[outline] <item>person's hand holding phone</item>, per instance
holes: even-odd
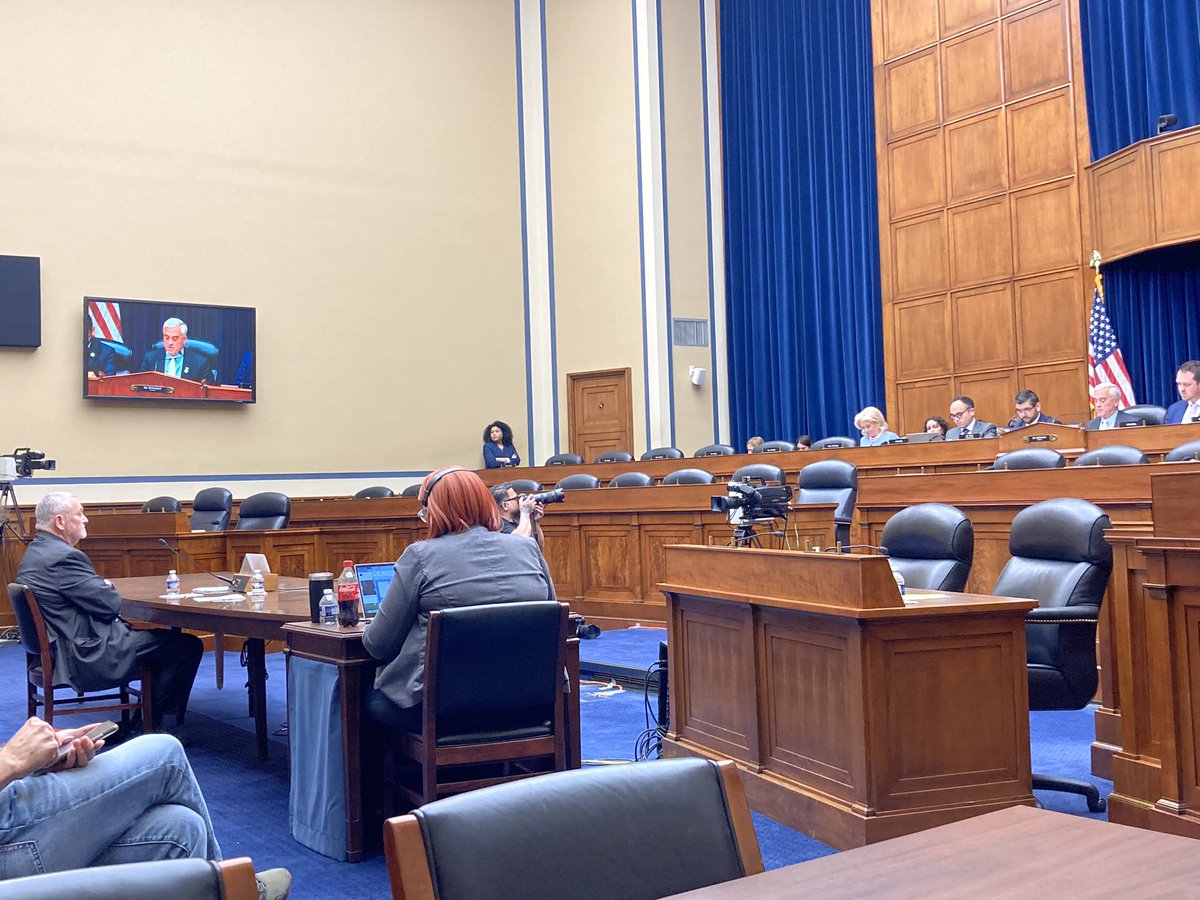
[[[46,771],[58,771],[86,766],[94,758],[95,754],[104,744],[104,739],[118,731],[118,726],[112,722],[104,722],[99,724],[83,726],[78,728],[57,730],[56,734],[60,742],[59,749],[55,759]]]

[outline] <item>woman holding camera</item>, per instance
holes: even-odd
[[[382,723],[401,730],[420,730],[425,640],[431,610],[500,602],[556,600],[556,595],[545,560],[534,542],[501,533],[499,510],[487,488],[475,473],[453,466],[433,471],[424,481],[420,490],[421,516],[428,526],[428,539],[409,545],[395,564],[395,575],[376,615],[363,633],[363,644],[370,654],[383,662],[367,701],[368,714]]]

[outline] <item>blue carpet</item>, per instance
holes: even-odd
[[[213,654],[206,654],[197,678],[188,719],[188,754],[208,801],[219,840],[227,857],[250,855],[258,867],[287,866],[294,874],[293,896],[299,900],[345,896],[386,899],[389,895],[385,863],[378,855],[356,865],[337,862],[307,850],[291,838],[288,829],[288,772],[285,736],[272,735],[269,762],[258,763],[254,749],[253,722],[247,714],[244,671],[238,666],[236,653],[226,653],[226,689],[216,691]],[[609,764],[633,760],[640,735],[653,725],[654,702],[647,703],[641,692],[604,684],[587,683],[581,694],[581,736],[584,764]],[[1089,778],[1093,709],[1072,712],[1036,713],[1031,716],[1034,771]],[[642,628],[611,632],[584,644],[586,658],[643,669],[656,660],[664,629]],[[757,813],[753,817],[766,866],[773,868],[830,854],[832,849]],[[280,728],[286,716],[283,654],[268,655],[268,723],[272,732]],[[12,734],[25,718],[23,692],[11,689],[0,709],[0,738]],[[9,684],[23,684],[23,654],[16,645],[0,646],[0,679]],[[1038,792],[1047,808],[1085,816],[1086,806],[1080,797]],[[1093,779],[1107,795],[1112,783]],[[69,716],[63,724],[75,724]]]

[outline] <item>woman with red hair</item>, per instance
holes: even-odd
[[[428,527],[427,539],[408,546],[395,565],[395,575],[376,615],[364,631],[363,644],[370,654],[383,662],[367,701],[368,712],[376,719],[399,730],[420,730],[423,689],[424,653],[429,617],[431,610],[500,602],[556,600],[556,594],[544,558],[533,539],[500,533],[498,506],[476,473],[456,467],[444,467],[429,474],[424,481],[418,496],[422,505],[420,515]]]

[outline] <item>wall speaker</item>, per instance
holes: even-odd
[[[17,347],[38,348],[41,343],[40,285],[40,259],[35,257],[0,256],[0,347]]]

